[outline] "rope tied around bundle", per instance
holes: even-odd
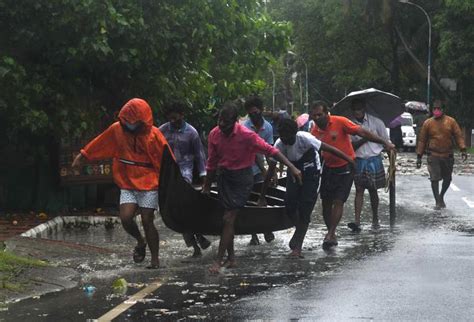
[[[386,183],[385,192],[388,192],[391,185],[394,182],[396,173],[396,150],[392,150],[388,152],[389,164],[387,171],[386,178]]]

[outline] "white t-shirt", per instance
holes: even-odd
[[[307,132],[303,131],[298,131],[296,135],[296,142],[292,145],[284,145],[280,138],[275,142],[274,147],[276,148],[291,161],[297,161],[311,148],[315,149],[315,154],[316,166],[318,170],[321,168],[319,156],[319,151],[321,147],[321,141],[316,138],[311,134]]]
[[[367,113],[365,113],[364,120],[360,122],[354,118],[352,120],[355,124],[359,125],[368,130],[376,134],[385,140],[389,142],[389,138],[383,121],[378,118]],[[358,148],[355,152],[357,158],[367,159],[374,156],[378,156],[383,150],[384,146],[381,144],[369,141],[364,144]],[[362,138],[356,135],[352,135],[352,142],[356,142]]]

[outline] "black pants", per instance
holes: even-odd
[[[303,186],[294,181],[292,177],[287,179],[286,196],[286,205],[288,214],[294,223],[296,228],[290,244],[291,249],[301,249],[309,224],[311,220],[311,215],[317,200],[319,181],[319,171],[314,167],[310,167],[302,170],[303,178]]]

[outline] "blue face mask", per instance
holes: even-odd
[[[137,122],[132,124],[133,123],[124,122],[124,124],[127,130],[130,130],[128,131],[133,132],[137,130],[141,124],[139,123],[141,122]]]

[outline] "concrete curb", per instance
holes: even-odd
[[[24,237],[39,238],[37,237],[44,238],[50,234],[62,230],[66,224],[75,224],[79,225],[82,223],[86,223],[92,225],[103,224],[110,221],[115,224],[120,223],[119,217],[113,216],[59,216],[55,218],[37,226],[21,234],[20,236]]]

